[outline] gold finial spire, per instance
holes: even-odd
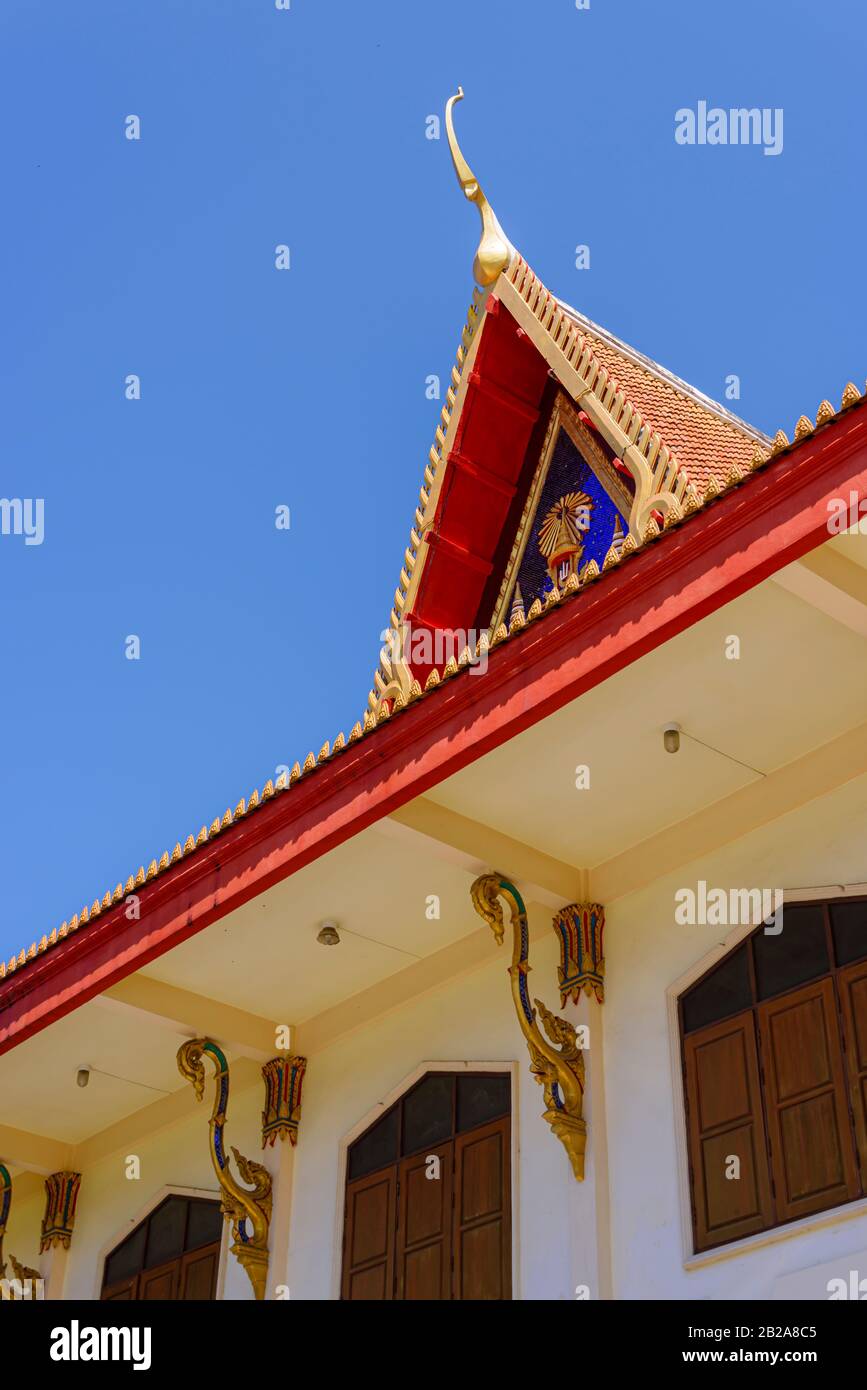
[[[455,103],[464,97],[463,89],[459,87],[457,93],[447,100],[445,115],[446,130],[452,159],[458,180],[466,198],[478,207],[482,223],[482,233],[473,264],[474,275],[478,284],[484,286],[492,285],[509,263],[512,255],[512,249],[501,228],[493,211],[469,166],[458,144],[454,128],[452,112]]]

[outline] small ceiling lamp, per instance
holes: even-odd
[[[84,1088],[88,1086],[91,1070],[90,1066],[84,1065],[78,1068],[76,1072],[76,1081],[79,1088]]]
[[[340,944],[340,936],[335,922],[329,920],[322,923],[321,927],[317,935],[317,941],[321,944],[327,946],[334,946]]]
[[[663,729],[664,748],[666,752],[673,754],[679,752],[680,742],[681,727],[677,722],[672,722],[665,725]]]

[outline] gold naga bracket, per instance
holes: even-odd
[[[457,178],[466,198],[477,206],[481,217],[482,229],[480,240],[473,263],[474,276],[478,284],[486,287],[494,284],[500,274],[511,262],[513,251],[491,207],[461,150],[455,133],[452,113],[454,105],[464,97],[463,89],[459,87],[457,93],[448,99],[445,111],[445,124],[450,151]]]
[[[3,1245],[11,1206],[12,1192],[12,1180],[8,1169],[0,1162],[0,1279],[5,1277],[5,1264],[3,1254]]]
[[[566,1149],[576,1180],[583,1181],[587,1130],[583,1115],[585,1064],[582,1050],[577,1045],[575,1027],[566,1020],[552,1014],[539,999],[534,1000],[535,1010],[530,1004],[527,984],[529,933],[526,909],[518,890],[499,874],[485,874],[476,879],[470,890],[474,908],[493,930],[498,945],[502,943],[504,935],[504,916],[500,898],[509,903],[513,936],[513,955],[509,973],[517,1018],[527,1044],[531,1060],[530,1071],[538,1083],[543,1085],[546,1108],[543,1117]],[[537,1009],[548,1038],[543,1034],[535,1020]]]
[[[205,1078],[203,1058],[206,1054],[213,1063],[216,1086],[214,1105],[210,1121],[210,1149],[212,1162],[222,1193],[221,1210],[231,1220],[234,1240],[231,1250],[248,1275],[257,1300],[264,1300],[269,1261],[268,1238],[272,1207],[272,1181],[268,1170],[262,1165],[245,1157],[233,1145],[232,1150],[243,1181],[253,1186],[252,1193],[241,1187],[232,1174],[225,1148],[224,1133],[229,1097],[229,1071],[227,1059],[217,1044],[209,1039],[193,1039],[181,1045],[176,1056],[180,1074],[193,1085],[198,1101],[203,1099]]]
[[[21,1264],[11,1252],[9,1257],[15,1279],[23,1284],[28,1282],[33,1283],[41,1281],[42,1277],[40,1270]]]

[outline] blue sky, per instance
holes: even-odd
[[[267,0],[86,0],[76,5],[4,0],[0,29],[3,168],[0,496],[44,499],[44,543],[0,534],[2,797],[0,952],[7,958],[275,774],[351,725],[363,710],[439,408],[424,395],[428,374],[448,375],[469,299],[478,217],[457,189],[445,142],[425,139],[426,120],[461,82],[467,95],[455,116],[465,151],[510,238],[554,292],[718,399],[730,373],[741,377],[738,413],[771,433],[865,377],[864,179],[866,12],[855,0],[595,1],[583,12],[570,0],[436,0],[293,0],[287,12]],[[676,144],[674,111],[698,104],[784,109],[784,151]],[[291,271],[274,269],[275,245],[290,246]],[[129,373],[141,377],[141,400],[124,399]],[[575,269],[575,245],[590,246],[590,269]],[[127,635],[140,636],[141,660],[125,659]],[[141,118],[141,140],[124,138],[128,115]],[[291,508],[290,530],[273,525],[279,504]]]

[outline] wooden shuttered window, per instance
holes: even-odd
[[[850,1094],[863,1190],[867,1193],[867,961],[863,961],[839,972],[838,981],[840,993]]]
[[[175,1261],[160,1269],[152,1270],[142,1273],[139,1277],[139,1286],[137,1298],[143,1301],[163,1301],[174,1300],[178,1299],[179,1273],[179,1262]]]
[[[158,1205],[106,1258],[101,1299],[108,1301],[188,1301],[211,1300],[215,1299],[224,1218],[218,1201],[171,1195]]]
[[[695,1250],[701,1251],[845,1204],[867,1194],[867,899],[797,905],[786,909],[782,930],[757,930],[680,997],[680,1017]]]
[[[136,1294],[138,1279],[135,1277],[117,1285],[112,1289],[103,1292],[100,1298],[104,1301],[131,1301],[136,1298]]]
[[[839,1025],[832,979],[827,977],[799,990],[759,1005],[758,1016],[766,1084],[765,1088],[771,1161],[778,1221],[792,1220],[852,1200],[860,1194]]]
[[[688,1125],[693,1186],[693,1213],[698,1250],[756,1233],[774,1222],[766,1155],[767,1148],[753,1012],[748,1012],[695,1033],[685,1038],[685,1061]]]
[[[511,1298],[510,1128],[508,1120],[502,1120],[459,1137],[455,1141],[454,1265],[456,1298],[467,1300],[491,1299],[506,1300]]]
[[[347,1190],[342,1298],[352,1300],[508,1300],[511,1296],[510,1125],[507,1118],[457,1137],[454,1141],[403,1160],[397,1168],[349,1183]],[[439,1178],[428,1177],[429,1160],[439,1159]]]
[[[219,1243],[213,1245],[187,1254],[182,1258],[180,1274],[180,1299],[184,1301],[198,1300],[202,1301],[214,1299],[218,1272],[220,1249]]]
[[[214,1243],[180,1257],[154,1269],[144,1270],[136,1276],[115,1285],[106,1287],[101,1296],[104,1301],[207,1301],[215,1298],[220,1250],[220,1243]]]
[[[220,1264],[220,1243],[214,1243],[167,1262],[156,1269],[143,1269],[141,1274],[103,1289],[103,1301],[121,1301],[132,1300],[143,1302],[171,1300],[181,1302],[206,1301],[217,1295],[217,1271]]]
[[[349,1300],[389,1300],[393,1297],[394,1267],[395,1197],[397,1182],[396,1169],[390,1169],[348,1184],[344,1236],[344,1260],[342,1298]]]
[[[431,1149],[429,1154],[420,1154],[404,1159],[399,1168],[399,1210],[397,1256],[397,1298],[403,1300],[447,1300],[450,1296],[452,1257],[452,1223],[453,1145],[449,1143]],[[438,1159],[440,1176],[432,1179],[428,1175],[430,1158]]]
[[[498,1300],[511,1298],[510,1078],[503,1074],[430,1073],[352,1145],[348,1158],[341,1295],[345,1300]]]

